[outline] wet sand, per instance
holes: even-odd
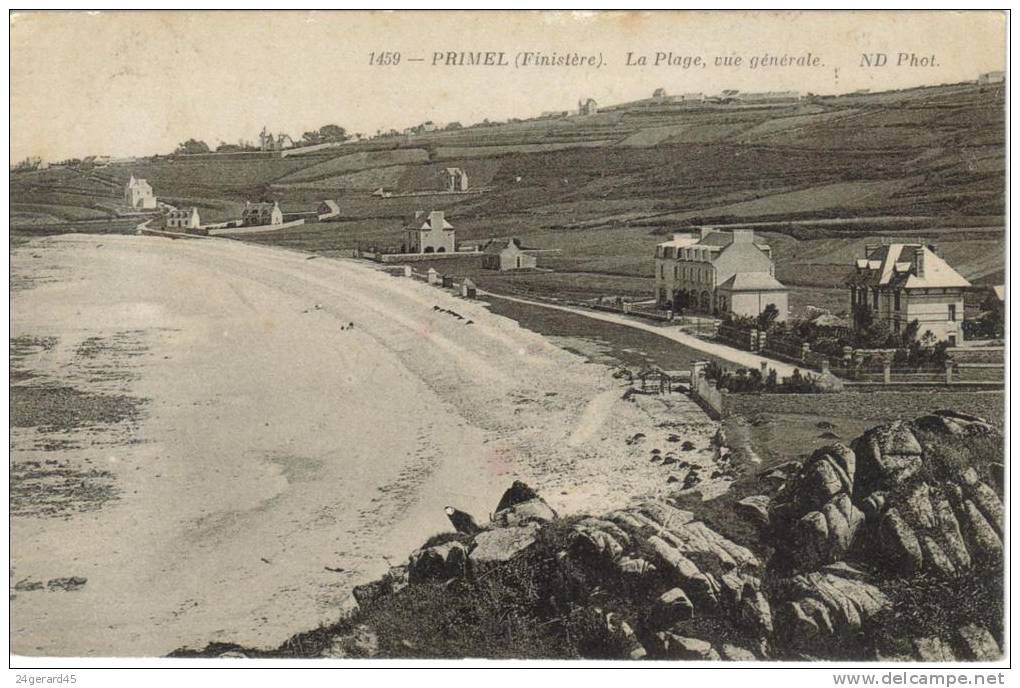
[[[667,468],[648,461],[648,449],[678,428],[699,447],[686,459],[709,462],[714,425],[685,397],[622,399],[623,388],[608,367],[590,363],[475,303],[417,282],[388,276],[367,266],[223,240],[177,241],[151,237],[69,235],[35,240],[12,250],[12,338],[24,344],[12,362],[12,381],[31,402],[12,431],[12,468],[25,476],[25,510],[12,512],[11,641],[17,655],[147,656],[222,639],[265,648],[343,613],[352,586],[377,575],[430,535],[450,528],[441,507],[450,504],[484,518],[513,479],[531,482],[561,512],[606,510],[636,495],[666,492]],[[88,394],[101,412],[110,399],[130,400],[132,413],[87,415],[44,426],[36,417],[74,410],[76,395]],[[66,498],[37,509],[40,476],[62,486]],[[62,407],[38,391],[55,387],[74,390]],[[73,591],[45,585],[58,578],[88,579]],[[104,500],[88,500],[102,484]]]

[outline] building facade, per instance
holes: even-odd
[[[283,214],[277,201],[271,203],[267,202],[253,203],[246,201],[245,206],[242,212],[242,222],[244,226],[278,225],[283,223]]]
[[[132,174],[125,190],[125,201],[128,206],[135,209],[154,209],[157,205],[157,201],[152,188],[145,179],[135,178]]]
[[[422,211],[417,211],[414,216],[403,229],[404,239],[402,246],[402,253],[451,253],[456,251],[455,231],[452,225],[445,220],[444,211],[432,211],[427,215]]]
[[[487,243],[483,249],[482,266],[485,269],[505,271],[533,268],[537,267],[537,258],[523,249],[520,240],[515,238],[493,240]]]
[[[865,257],[856,261],[854,271],[848,281],[854,329],[859,329],[876,320],[885,323],[893,334],[899,334],[913,321],[919,321],[918,337],[930,331],[938,340],[948,342],[952,347],[963,341],[964,294],[972,285],[937,254],[936,246],[920,244],[896,244],[866,245]]]
[[[598,113],[598,105],[594,98],[587,98],[578,101],[578,114],[583,115],[594,115]]]
[[[172,210],[166,215],[166,228],[187,229],[198,229],[200,226],[200,219],[198,209],[195,207],[187,209],[178,209]]]
[[[980,74],[976,83],[983,84],[994,84],[1003,83],[1005,80],[1005,73],[1002,71],[994,71]]]
[[[447,183],[446,190],[452,192],[466,192],[469,188],[469,184],[468,175],[460,168],[446,168],[445,171]]]
[[[775,269],[770,246],[756,240],[753,229],[716,230],[705,226],[692,233],[676,233],[672,240],[657,245],[655,258],[655,277],[656,301],[660,307],[711,314],[726,313],[755,316],[770,303],[780,306],[787,303],[786,288],[775,279]],[[756,275],[754,279],[742,279],[732,283],[732,278],[745,274]],[[786,319],[787,309],[782,307],[780,319]],[[720,287],[729,281],[728,289],[720,291]],[[763,299],[760,310],[757,306],[759,296]],[[752,290],[752,285],[758,285],[757,291]],[[734,305],[735,295],[741,296]]]
[[[718,286],[716,292],[716,312],[721,315],[729,314],[742,316],[755,317],[762,312],[770,305],[774,305],[778,311],[777,322],[781,322],[787,319],[789,308],[787,288],[772,275],[766,272],[742,272],[735,274]]]

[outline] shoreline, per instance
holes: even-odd
[[[334,621],[353,585],[370,579],[429,535],[450,529],[441,508],[447,503],[482,516],[510,478],[535,483],[563,513],[666,489],[664,468],[647,462],[648,444],[626,442],[641,432],[654,441],[655,421],[665,414],[685,419],[705,461],[715,426],[688,399],[622,401],[623,389],[604,366],[589,363],[484,307],[423,285],[397,280],[366,267],[238,242],[175,242],[146,237],[70,235],[31,241],[11,251],[14,273],[39,274],[32,261],[43,260],[62,279],[36,282],[12,296],[12,336],[56,336],[61,343],[26,365],[43,378],[75,367],[74,347],[87,337],[107,337],[127,329],[146,333],[137,376],[126,388],[150,401],[131,444],[49,452],[44,458],[108,460],[122,496],[100,509],[60,520],[17,517],[12,524],[14,582],[66,574],[87,576],[88,584],[74,593],[17,592],[12,604],[14,650],[20,654],[110,654],[147,656],[221,638],[269,648],[308,626],[309,620]],[[13,436],[12,463],[41,457],[20,431]],[[61,633],[34,634],[23,622],[41,617],[60,622]]]

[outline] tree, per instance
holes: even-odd
[[[760,330],[764,331],[768,331],[779,316],[779,311],[775,304],[770,303],[765,308],[758,316],[758,325]]]
[[[302,136],[301,139],[303,145],[314,145],[318,144],[322,142],[320,134],[318,130],[305,132]]]
[[[349,138],[345,129],[344,128],[334,124],[323,125],[318,131],[318,134],[321,142],[343,142]]]
[[[446,125],[445,130],[457,130],[463,128],[461,122],[453,121]]]
[[[181,154],[193,154],[210,153],[210,148],[206,143],[192,138],[180,144],[174,153]]]

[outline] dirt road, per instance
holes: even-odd
[[[769,358],[765,358],[754,354],[711,341],[707,341],[678,330],[656,326],[628,317],[605,312],[551,304],[539,301],[501,295],[494,295],[501,299],[568,312],[594,319],[643,330],[677,342],[688,348],[720,358],[738,366],[758,369],[763,362],[777,371],[780,378],[791,375],[795,366]]]

